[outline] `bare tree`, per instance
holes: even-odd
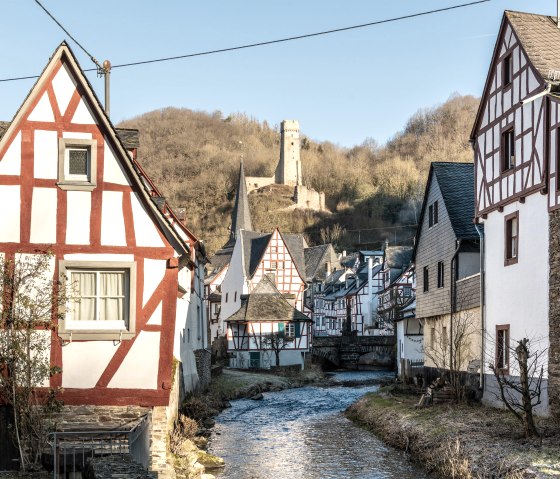
[[[465,398],[466,388],[463,377],[470,363],[476,362],[475,353],[476,338],[479,333],[479,320],[477,315],[472,309],[459,311],[452,314],[447,324],[437,320],[432,323],[426,322],[425,330],[431,325],[429,342],[424,344],[423,349],[425,357],[431,361],[440,374],[441,378],[453,389],[456,400],[461,401]]]
[[[294,337],[287,335],[283,331],[279,331],[266,334],[261,337],[261,347],[271,350],[275,353],[276,363],[275,361],[276,366],[280,366],[280,355],[281,351],[285,349],[294,339]]]
[[[534,421],[534,408],[541,403],[542,383],[544,372],[543,362],[546,351],[537,349],[531,351],[529,339],[524,338],[516,342],[516,347],[496,345],[499,349],[498,354],[504,358],[502,362],[509,363],[507,368],[502,368],[497,364],[489,364],[499,387],[499,397],[510,412],[515,415],[523,425],[525,437],[541,437]],[[508,360],[513,357],[513,361]]]
[[[56,391],[48,387],[49,378],[53,375],[61,372],[59,368],[53,366],[50,361],[51,332],[55,327],[55,321],[63,316],[67,298],[64,288],[60,288],[59,282],[53,280],[54,262],[52,255],[41,252],[31,255],[17,254],[13,257],[0,257],[0,291],[2,291],[0,345],[0,400],[11,407],[13,411],[13,430],[14,442],[19,450],[21,470],[27,470],[39,462],[41,453],[46,440],[52,414],[57,411],[59,405],[56,399]]]

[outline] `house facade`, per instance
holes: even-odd
[[[485,226],[485,331],[488,338],[485,361],[485,398],[490,401],[497,387],[489,363],[505,374],[516,374],[515,367],[508,351],[522,338],[530,338],[533,351],[548,351],[540,365],[544,368],[544,379],[542,412],[560,412],[560,310],[558,303],[560,239],[557,232],[560,221],[559,205],[560,191],[558,179],[560,108],[558,93],[558,82],[560,66],[556,52],[560,34],[556,18],[538,15],[506,11],[503,17],[471,138],[476,168],[476,220]]]
[[[291,295],[281,293],[277,288],[272,274],[266,274],[256,285],[250,294],[242,296],[240,308],[226,320],[227,330],[228,353],[231,355],[230,366],[243,369],[263,368],[268,369],[274,366],[296,366],[302,369],[304,368],[306,354],[310,352],[312,337],[311,319],[293,306]]]
[[[474,180],[474,165],[467,163],[432,163],[429,174],[415,242],[413,257],[417,277],[416,302],[416,317],[424,328],[424,362],[426,367],[431,369],[479,372],[481,358],[480,271],[480,235],[473,222],[474,210],[474,196],[472,187]]]
[[[87,405],[101,418],[108,407],[138,407],[139,415],[151,415],[153,424],[157,415],[165,424],[173,414],[169,407],[175,400],[179,379],[173,376],[173,358],[181,359],[190,356],[180,334],[192,321],[198,332],[197,341],[190,344],[193,349],[205,349],[204,314],[192,315],[192,310],[201,310],[204,252],[202,244],[177,218],[136,161],[138,138],[135,130],[118,130],[113,127],[68,46],[64,42],[56,51],[11,122],[2,124],[0,144],[0,198],[5,206],[0,231],[0,252],[6,260],[50,252],[52,258],[50,269],[53,280],[61,278],[72,291],[68,312],[53,331],[42,331],[49,350],[51,365],[59,367],[62,372],[51,377],[45,386],[58,390],[70,420],[73,407]],[[165,445],[154,439],[152,448],[165,450]],[[187,379],[191,372],[186,366],[183,371]]]

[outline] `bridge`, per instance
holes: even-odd
[[[369,367],[393,367],[395,363],[396,349],[396,336],[361,336],[345,335],[343,336],[313,336],[312,354],[314,359],[322,362],[326,362],[338,368],[353,369],[366,369]]]

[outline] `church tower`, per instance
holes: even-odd
[[[300,154],[300,145],[299,122],[296,120],[285,120],[281,122],[281,134],[280,159],[275,174],[275,184],[284,184],[294,186],[302,184],[302,178]]]
[[[240,229],[252,231],[252,225],[249,207],[248,197],[245,176],[244,172],[243,161],[241,160],[239,173],[238,184],[233,211],[232,210],[230,237],[228,244],[233,244],[237,237]]]

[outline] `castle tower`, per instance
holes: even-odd
[[[275,174],[275,183],[280,184],[284,184],[294,186],[302,184],[302,178],[300,154],[300,146],[299,123],[297,120],[285,120],[281,122],[281,134],[280,159]]]

